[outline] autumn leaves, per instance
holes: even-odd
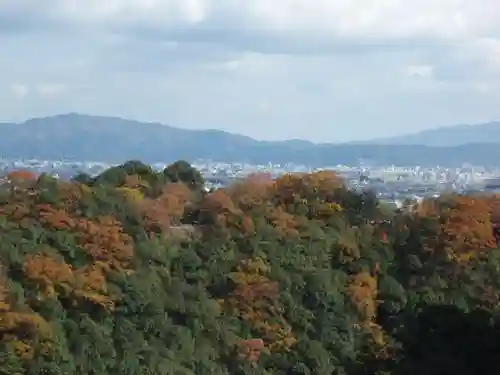
[[[422,228],[425,249],[431,254],[444,259],[464,261],[482,254],[489,249],[496,247],[496,242],[493,225],[498,215],[499,202],[496,197],[484,196],[471,197],[451,195],[435,199],[423,201],[417,208],[415,215],[416,224]]]
[[[47,254],[37,254],[25,258],[23,266],[23,271],[27,279],[35,284],[35,290],[39,290],[38,299],[51,298],[57,298],[64,299],[70,303],[74,304],[83,303],[89,303],[102,308],[108,311],[112,311],[114,307],[114,300],[109,296],[106,279],[103,268],[95,264],[75,269],[62,260],[57,260],[53,257]]]
[[[202,239],[217,232],[229,242],[239,238],[250,239],[256,236],[257,231],[270,230],[277,239],[300,237],[302,228],[312,219],[325,226],[330,218],[341,215],[342,209],[335,191],[343,188],[341,180],[333,174],[322,172],[306,175],[286,175],[275,180],[266,175],[251,175],[246,180],[228,188],[206,193],[199,189],[200,181],[196,174],[184,165],[179,164],[159,174],[138,163],[130,163],[108,171],[94,179],[88,179],[88,184],[66,181],[42,180],[20,173],[12,175],[12,183],[17,189],[8,189],[8,198],[0,204],[0,212],[7,221],[10,229],[25,231],[30,240],[29,247],[16,262],[25,287],[31,291],[25,303],[35,309],[51,301],[56,301],[70,310],[112,317],[122,302],[122,295],[111,284],[110,280],[132,274],[141,262],[137,258],[137,241],[157,241],[165,252],[169,251],[180,228],[189,228]],[[241,360],[256,363],[262,353],[285,353],[293,349],[298,341],[291,323],[287,321],[285,307],[280,298],[280,284],[271,276],[269,262],[262,257],[249,255],[250,249],[241,249],[246,255],[227,277],[227,293],[218,299],[223,316],[238,320],[248,329],[238,339],[236,349]],[[6,291],[0,314],[4,332],[15,331],[18,323],[23,325],[25,321],[44,322],[42,316],[32,310],[21,316],[9,302]],[[33,323],[34,336],[27,338],[12,336],[12,346],[26,360],[32,359],[36,340],[44,335],[36,330],[42,325]]]
[[[289,374],[299,362],[304,373],[340,373],[367,374],[351,370],[371,361],[392,361],[395,357],[395,337],[384,323],[385,316],[394,317],[416,300],[443,300],[444,293],[494,309],[499,300],[495,263],[487,264],[478,273],[476,260],[494,251],[493,225],[500,212],[497,198],[448,196],[435,200],[427,200],[412,213],[394,213],[387,219],[379,209],[376,197],[347,190],[337,175],[329,172],[284,175],[274,180],[268,175],[254,175],[225,189],[205,193],[200,176],[181,162],[158,173],[136,161],[111,169],[84,183],[18,176],[0,194],[1,259],[7,268],[0,282],[0,345],[14,352],[27,370],[38,357],[71,359],[73,368],[88,374],[97,360],[102,374],[157,373],[159,367],[174,363],[186,373],[245,374],[251,364],[257,373]],[[125,373],[115,355],[125,349],[134,362]],[[453,285],[448,270],[466,269]],[[81,339],[88,351],[79,350]]]
[[[241,358],[254,362],[258,361],[260,355],[263,350],[271,351],[288,350],[297,342],[290,326],[283,317],[283,309],[279,301],[279,284],[268,279],[269,265],[261,258],[242,261],[235,272],[231,273],[229,277],[233,284],[233,290],[227,297],[219,301],[222,308],[229,313],[241,319],[260,335],[257,339],[262,341],[257,349],[252,349],[256,341],[250,340],[240,340],[239,354]]]
[[[343,187],[343,183],[334,173],[318,172],[310,174],[286,174],[273,181],[268,175],[250,175],[246,180],[237,183],[227,189],[221,189],[205,197],[201,206],[203,212],[208,213],[215,222],[223,226],[238,225],[243,233],[253,234],[255,226],[252,220],[255,216],[264,217],[276,230],[281,236],[298,235],[301,225],[305,223],[304,219],[308,220],[313,219],[326,223],[331,216],[337,214],[342,210],[341,206],[337,203],[336,190]]]

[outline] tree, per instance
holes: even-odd
[[[200,205],[200,221],[204,223],[212,223],[224,227],[226,227],[231,224],[233,218],[240,213],[239,209],[236,206],[227,192],[223,189],[219,189],[209,194],[204,197]]]
[[[433,225],[435,233],[431,233],[425,240],[425,245],[428,252],[437,252],[442,251],[444,256],[450,259],[465,260],[493,247],[495,247],[496,243],[493,233],[493,229],[491,221],[490,210],[488,202],[484,199],[459,196],[451,196],[437,200],[424,202],[417,210],[417,217],[421,220],[431,221],[426,225]]]
[[[185,184],[189,187],[194,190],[200,190],[204,185],[204,181],[202,176],[199,171],[198,171],[185,161],[180,160],[168,166],[163,172],[164,176],[170,181],[175,182],[181,182]]]
[[[278,301],[279,285],[265,277],[270,268],[262,258],[243,260],[235,272],[231,273],[229,277],[233,284],[233,290],[226,299],[221,300],[221,305],[227,310],[250,326],[254,333],[259,334],[260,337],[242,341],[240,348],[242,357],[254,361],[258,359],[264,347],[259,344],[255,346],[261,339],[269,351],[289,350],[296,343],[296,339],[292,332],[291,328],[286,321],[280,314],[280,307]]]
[[[19,366],[27,364],[34,359],[36,352],[36,344],[40,345],[45,351],[50,351],[50,325],[41,317],[35,313],[16,311],[9,288],[3,266],[1,270],[0,291],[0,335],[2,343],[6,350],[12,354],[7,365]]]
[[[136,176],[150,185],[153,185],[157,181],[158,177],[151,167],[137,160],[132,160],[124,163],[124,164],[116,166],[106,170],[94,179],[94,184],[101,185],[122,186],[130,176]]]
[[[342,207],[338,202],[337,191],[344,188],[343,181],[333,172],[325,171],[321,171],[310,174],[291,174],[285,175],[277,179],[274,184],[273,189],[274,202],[292,214],[296,213],[306,217],[310,220],[317,219],[321,220],[325,223],[329,221],[331,217],[342,211]]]
[[[234,202],[245,212],[251,212],[262,208],[266,209],[269,201],[272,185],[273,187],[273,180],[270,174],[260,173],[262,174],[251,174],[241,181],[236,182],[227,189],[228,193]]]
[[[38,178],[37,177],[34,173],[28,170],[16,170],[7,174],[7,178],[11,181],[13,182],[28,181],[34,181]]]
[[[383,210],[375,194],[348,189],[337,175],[330,172],[285,175],[275,179],[268,175],[254,175],[227,188],[205,193],[189,164],[179,162],[159,173],[143,163],[133,161],[111,168],[87,184],[45,177],[0,192],[0,262],[5,268],[0,274],[0,374],[131,374],[236,374],[329,374],[377,375],[483,373],[492,366],[498,349],[496,333],[500,299],[500,251],[494,241],[492,227],[500,216],[497,197],[484,194],[471,196],[444,195],[438,199],[427,199],[407,212]]]

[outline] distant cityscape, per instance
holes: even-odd
[[[365,189],[374,191],[380,200],[400,208],[406,200],[418,201],[426,197],[438,196],[444,192],[452,191],[463,194],[469,194],[479,192],[500,192],[500,168],[467,165],[457,168],[409,166],[405,167],[387,166],[372,166],[367,164],[353,165],[334,165],[321,168],[312,168],[302,165],[289,164],[283,165],[270,163],[266,165],[255,165],[244,163],[228,163],[203,160],[197,160],[191,164],[201,172],[205,180],[207,189],[215,189],[229,185],[234,182],[255,173],[267,173],[274,177],[287,173],[310,172],[320,170],[332,170],[338,173],[352,189]],[[116,164],[89,161],[73,162],[42,160],[10,160],[0,159],[0,174],[5,175],[13,170],[28,170],[38,174],[45,173],[56,178],[70,179],[80,173],[84,173],[94,176]],[[154,163],[151,168],[158,170],[164,169],[169,163]]]

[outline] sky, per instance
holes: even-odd
[[[478,123],[500,119],[500,1],[488,0],[105,0],[1,0],[0,5],[0,121],[22,121],[28,118],[72,112],[153,121],[190,129],[219,129],[267,140],[299,138],[319,142],[340,142],[393,136],[451,124]]]

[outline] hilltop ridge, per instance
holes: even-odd
[[[233,134],[218,130],[188,130],[158,123],[150,123],[111,117],[71,114],[31,119],[21,124],[9,123],[0,124],[0,156],[4,158],[32,158],[50,160],[99,160],[119,163],[131,159],[140,159],[148,162],[205,159],[230,162],[241,161],[256,163],[293,163],[317,166],[344,164],[357,164],[360,159],[366,159],[381,164],[412,165],[437,165],[456,166],[467,162],[479,165],[489,165],[500,161],[500,149],[495,142],[496,137],[469,137],[480,143],[453,144],[445,147],[431,145],[438,143],[429,136],[428,144],[416,144],[423,134],[390,140],[359,144],[316,144],[302,140],[272,141],[259,141],[243,135]],[[494,129],[497,123],[464,128],[463,134],[473,131],[481,134],[484,127]],[[434,134],[453,133],[453,128],[433,130]]]
[[[389,138],[383,138],[362,142],[363,143],[385,144],[390,145],[396,144],[403,145],[424,145],[434,147],[446,147],[461,146],[469,144],[500,144],[500,121],[492,121],[487,123],[477,124],[465,124],[441,127],[422,131],[415,133]]]

